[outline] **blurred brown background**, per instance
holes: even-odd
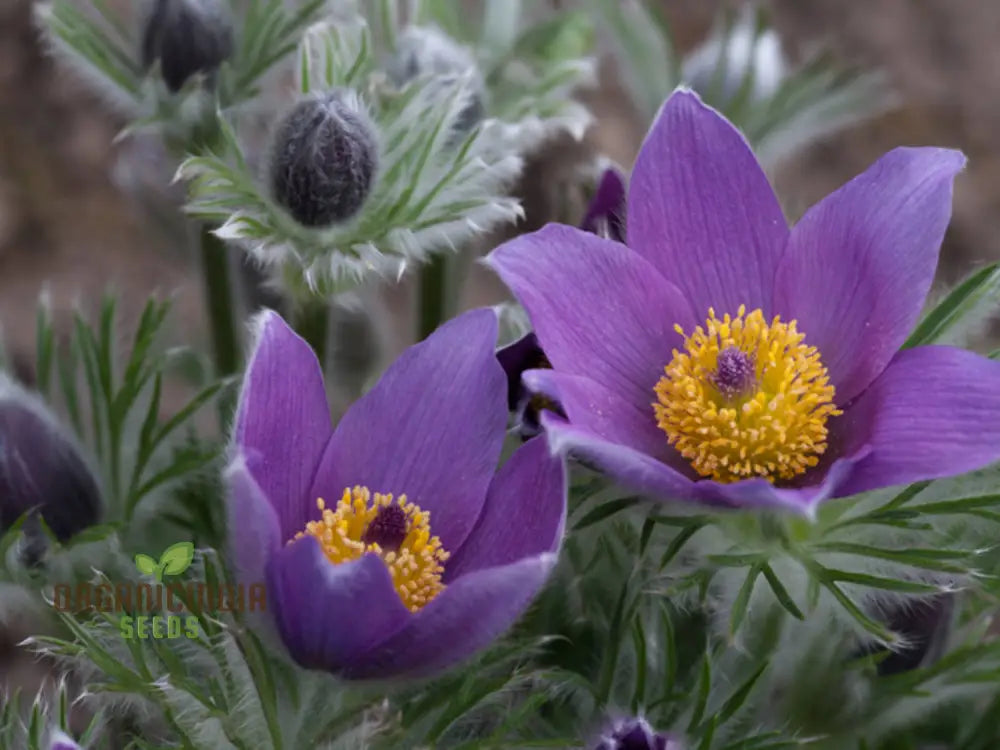
[[[34,307],[40,290],[47,285],[59,312],[79,300],[94,303],[109,284],[124,293],[126,309],[134,310],[153,289],[176,296],[179,304],[174,327],[190,336],[204,336],[200,288],[182,228],[169,218],[171,204],[144,201],[143,181],[170,175],[169,166],[155,162],[155,148],[149,152],[149,174],[123,174],[117,156],[122,148],[145,148],[111,144],[122,124],[85,87],[47,60],[31,24],[30,0],[1,0],[0,5],[0,323],[9,352],[27,376],[31,368]],[[1000,49],[994,38],[1000,26],[1000,4],[991,0],[872,0],[847,4],[838,0],[771,0],[773,19],[791,56],[816,41],[828,45],[844,62],[883,67],[906,102],[900,110],[809,149],[774,176],[790,217],[796,215],[893,146],[929,144],[959,147],[970,156],[970,167],[958,181],[954,217],[946,244],[940,277],[950,283],[974,266],[1000,256],[1000,144],[993,136],[1000,128]],[[630,165],[647,124],[637,120],[617,83],[613,66],[605,61],[601,89],[589,95],[599,122],[588,138],[587,148],[600,150],[625,166]],[[555,145],[531,167],[524,194],[529,225],[541,224],[552,208],[548,188],[571,155],[581,150]],[[709,31],[720,0],[664,0],[684,49],[693,48]],[[490,302],[500,291],[483,278],[470,298]]]

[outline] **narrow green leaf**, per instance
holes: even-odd
[[[692,715],[687,728],[688,733],[694,733],[696,729],[702,721],[711,691],[711,666],[709,654],[706,652],[703,656],[700,669],[695,704]]]
[[[751,694],[754,687],[767,668],[769,663],[765,662],[759,666],[753,674],[725,701],[718,712],[719,724],[723,724],[730,720],[747,701]]]
[[[631,497],[625,497],[601,503],[583,516],[572,528],[575,532],[593,525],[611,516],[627,509],[633,507],[641,502],[641,498]]]
[[[784,585],[777,576],[769,564],[764,563],[762,567],[763,575],[770,586],[776,598],[783,608],[797,619],[804,620],[805,616],[797,606]]]
[[[683,547],[705,524],[696,523],[685,527],[673,538],[661,557],[659,564],[659,570],[664,570],[667,566],[679,553]]]
[[[981,269],[960,284],[922,320],[904,344],[903,348],[910,348],[930,344],[938,341],[950,330],[961,324],[966,318],[975,312],[977,306],[987,299],[1000,295],[1000,264],[992,264]]]
[[[749,568],[745,580],[732,604],[729,629],[731,636],[735,636],[745,617],[756,581],[764,566],[764,562],[757,562]]]

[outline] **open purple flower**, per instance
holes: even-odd
[[[246,374],[234,428],[234,459],[227,473],[232,556],[239,580],[267,582],[267,605],[288,651],[299,664],[359,680],[425,674],[448,666],[488,644],[514,622],[542,586],[555,561],[564,523],[566,482],[564,463],[551,457],[542,438],[527,442],[497,471],[506,424],[506,378],[494,355],[498,321],[490,310],[463,314],[402,355],[372,390],[352,406],[334,430],[331,425],[321,369],[312,350],[275,313],[265,312],[259,320],[257,343]]]
[[[508,377],[508,408],[517,415],[518,423],[515,428],[526,437],[533,437],[540,432],[539,414],[545,409],[565,416],[558,404],[542,394],[529,393],[522,382],[522,375],[526,370],[550,367],[549,363],[534,333],[530,333],[501,349],[497,356]],[[616,168],[609,168],[604,171],[581,224],[582,230],[623,243],[625,239],[626,186],[623,175]]]
[[[683,750],[680,742],[664,734],[656,732],[645,719],[636,717],[618,721],[601,738],[599,743],[594,750]]]
[[[809,210],[790,230],[765,175],[739,131],[690,92],[678,91],[666,103],[638,155],[628,191],[628,246],[556,224],[504,244],[487,259],[525,307],[553,369],[526,372],[525,383],[559,401],[569,419],[543,413],[542,421],[554,451],[576,455],[635,489],[656,497],[696,500],[733,506],[778,505],[811,513],[822,499],[970,471],[1000,458],[1000,364],[965,350],[939,346],[899,350],[919,315],[935,271],[940,245],[950,217],[953,180],[966,161],[960,152],[933,148],[897,148]]]

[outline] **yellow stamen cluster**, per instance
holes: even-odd
[[[346,489],[335,509],[328,509],[321,497],[316,503],[322,514],[321,520],[307,523],[305,531],[296,535],[295,540],[309,534],[318,540],[331,563],[338,564],[357,559],[368,553],[378,554],[386,564],[399,597],[411,611],[417,611],[439,594],[445,587],[441,580],[449,553],[443,549],[439,538],[431,535],[429,513],[407,501],[406,495],[401,495],[395,502],[405,515],[406,529],[397,550],[384,549],[375,541],[365,541],[366,533],[381,510],[393,504],[392,494],[374,494],[374,502],[368,488],[358,486]]]
[[[771,481],[790,479],[817,465],[827,446],[827,418],[841,414],[834,404],[834,391],[816,348],[804,345],[804,335],[796,330],[796,320],[784,324],[777,315],[768,325],[760,309],[747,313],[743,305],[734,319],[728,313],[720,321],[712,308],[704,330],[699,326],[685,341],[685,352],[673,351],[673,357],[655,388],[657,402],[653,404],[659,427],[666,433],[669,441],[700,475],[728,483],[750,477],[764,477]],[[736,351],[748,368],[749,384],[738,393],[719,388],[719,353],[725,350]]]

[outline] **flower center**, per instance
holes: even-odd
[[[683,353],[676,350],[654,390],[658,401],[653,404],[659,428],[700,475],[728,483],[750,477],[763,477],[771,481],[792,478],[817,465],[827,446],[827,418],[841,414],[833,402],[835,392],[816,348],[804,345],[804,334],[797,332],[796,322],[782,323],[777,315],[769,325],[758,308],[747,315],[743,305],[734,319],[728,313],[720,321],[711,308],[705,328],[699,326],[685,341]]]
[[[379,555],[387,566],[395,589],[406,607],[417,612],[445,588],[441,578],[449,553],[443,549],[439,538],[431,535],[429,513],[410,503],[404,494],[394,501],[392,494],[371,494],[368,488],[358,486],[345,489],[335,510],[327,508],[322,497],[316,502],[323,515],[320,520],[307,523],[305,531],[298,533],[293,540],[309,535],[317,539],[330,562],[336,564],[345,563],[371,553]]]

